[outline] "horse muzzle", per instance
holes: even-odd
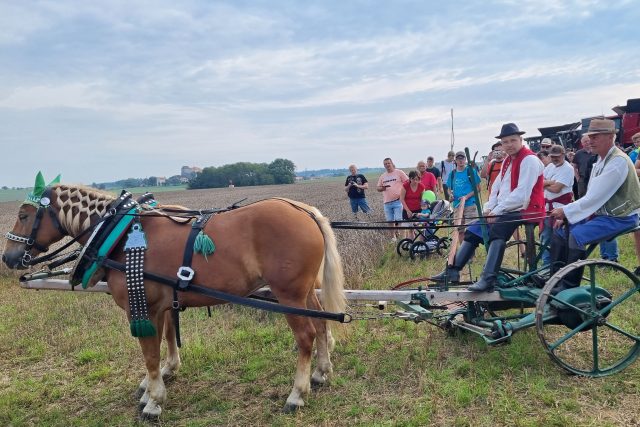
[[[2,261],[8,268],[13,269],[23,270],[29,267],[23,262],[25,254],[23,250],[21,251],[9,251],[2,254]]]

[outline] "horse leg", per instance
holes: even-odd
[[[167,345],[167,357],[164,365],[161,371],[162,378],[165,383],[174,378],[181,364],[179,352],[177,345],[175,324],[174,324],[171,310],[165,312],[164,323],[164,335]],[[141,398],[144,396],[148,386],[148,373],[139,385],[136,394],[136,398]],[[145,406],[148,400],[148,394],[145,398],[140,400],[140,405],[141,409]]]
[[[165,330],[164,335],[167,345],[167,357],[164,365],[161,371],[162,378],[165,382],[172,379],[176,374],[181,364],[179,350],[177,345],[176,332],[172,310],[165,311]]]
[[[296,371],[293,388],[286,401],[285,407],[283,409],[284,412],[292,412],[298,409],[304,405],[303,395],[309,392],[310,388],[310,378],[311,356],[313,344],[315,337],[315,329],[313,323],[309,318],[300,316],[287,315],[286,318],[289,325],[293,332],[298,348],[298,358]],[[286,302],[281,303],[291,305]]]
[[[316,331],[317,364],[316,368],[311,376],[311,386],[314,387],[325,385],[328,376],[332,371],[332,365],[330,359],[330,351],[328,343],[328,340],[330,332],[326,320],[314,318],[312,321]],[[309,308],[317,310],[323,310],[318,300],[314,289],[314,291],[310,293],[307,300],[307,304]]]
[[[157,334],[155,337],[138,338],[142,350],[147,370],[147,374],[143,383],[146,381],[146,389],[140,400],[140,407],[143,406],[142,413],[142,417],[146,419],[157,419],[161,413],[161,405],[166,399],[166,389],[160,371],[160,347],[162,339],[163,325],[162,318],[158,319],[164,314],[156,315],[155,323]]]

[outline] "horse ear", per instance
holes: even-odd
[[[32,194],[36,196],[36,197],[40,197],[43,193],[46,188],[45,181],[43,176],[41,172],[39,171],[36,177],[34,187]]]
[[[51,186],[57,184],[59,184],[61,179],[61,174],[58,174],[55,179],[54,179],[46,186]]]

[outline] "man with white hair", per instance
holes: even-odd
[[[637,226],[640,210],[640,183],[633,164],[627,155],[614,145],[617,131],[614,121],[606,119],[592,119],[586,134],[593,152],[599,157],[593,166],[587,190],[583,197],[562,207],[555,208],[551,214],[556,220],[555,228],[561,228],[565,218],[569,224],[569,240],[564,238],[565,230],[557,230],[554,234],[551,247],[552,265],[552,273],[559,268],[558,262],[569,264],[586,257],[586,245],[607,240],[614,236]],[[576,269],[566,276],[564,281],[553,291],[557,292],[569,288],[579,286],[582,276],[582,269]]]

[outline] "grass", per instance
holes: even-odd
[[[388,425],[419,426],[426,425],[461,426],[496,425],[535,426],[544,425],[607,426],[639,424],[637,408],[640,403],[640,364],[636,363],[620,374],[600,379],[567,376],[545,356],[533,329],[516,334],[511,345],[490,348],[471,333],[451,337],[428,325],[385,319],[353,322],[340,340],[333,355],[334,373],[330,385],[310,394],[305,408],[292,416],[279,413],[290,389],[295,361],[294,342],[282,316],[239,307],[217,307],[209,319],[203,309],[189,309],[182,315],[183,367],[178,377],[168,386],[169,397],[160,425]],[[3,321],[0,333],[0,420],[1,425],[139,425],[133,393],[144,374],[137,342],[129,336],[124,316],[107,295],[18,290],[12,275],[0,279],[0,315]],[[437,270],[437,263],[414,263],[387,253],[365,284],[366,288],[385,288],[399,279]],[[626,237],[622,240],[623,250],[630,244]],[[480,258],[472,269],[479,269]]]

